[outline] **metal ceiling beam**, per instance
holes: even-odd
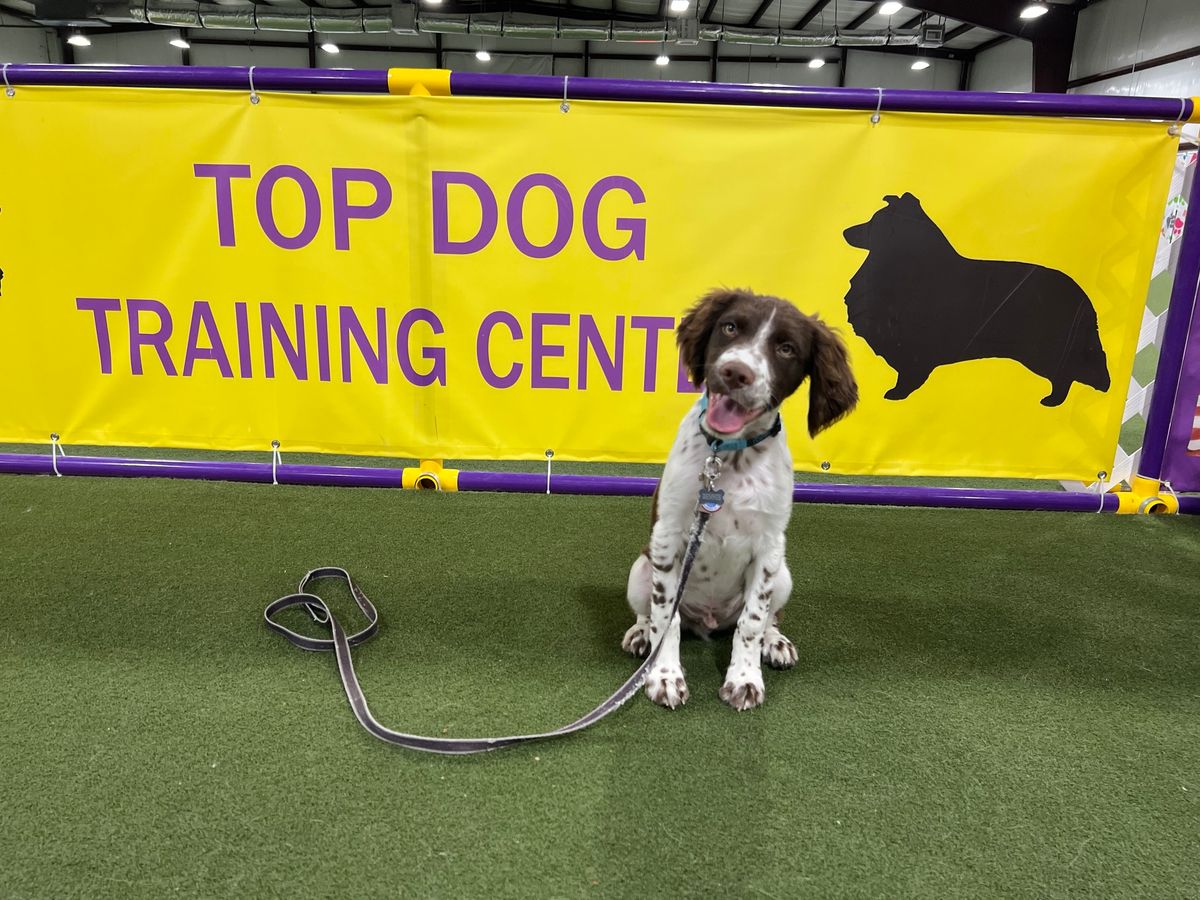
[[[762,0],[759,6],[754,12],[748,20],[744,23],[746,27],[755,27],[776,0]]]
[[[826,6],[829,4],[830,0],[817,0],[812,6],[793,27],[793,30],[802,30],[822,13]]]
[[[965,23],[947,32],[944,37],[944,43],[947,43],[964,34],[978,27],[970,23]]]
[[[853,30],[860,27],[878,14],[879,8],[877,4],[873,3],[870,7],[846,25],[848,30]]]
[[[971,52],[975,55],[1009,41],[1014,39],[1006,35],[1000,35],[974,47]]]
[[[901,30],[908,30],[916,27],[927,17],[927,13],[921,11],[915,16],[903,23],[900,27]]]
[[[712,14],[719,0],[709,0],[700,21],[706,23],[710,22]]]

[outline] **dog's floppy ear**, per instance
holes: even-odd
[[[848,353],[842,339],[823,322],[815,318],[810,320],[813,330],[813,341],[811,362],[808,425],[810,436],[814,436],[846,415],[854,408],[858,400],[858,387],[849,362]]]
[[[715,289],[704,296],[685,314],[676,331],[676,337],[681,357],[693,384],[698,386],[703,382],[708,342],[719,318],[728,307],[747,292],[739,290]]]

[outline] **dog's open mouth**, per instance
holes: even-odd
[[[741,430],[748,423],[759,416],[764,412],[764,408],[748,409],[726,395],[710,393],[706,419],[708,427],[711,431],[721,434],[730,434]]]

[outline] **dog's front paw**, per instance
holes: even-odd
[[[719,695],[722,700],[738,711],[744,711],[761,705],[766,697],[760,673],[756,677],[747,677],[737,678],[730,676],[720,690]]]
[[[646,623],[636,623],[627,630],[622,641],[622,648],[628,653],[636,657],[643,658],[648,655],[651,647],[650,636],[650,626]]]
[[[683,672],[679,669],[668,669],[660,667],[648,677],[645,688],[645,693],[653,702],[671,709],[681,706],[688,700],[689,694]]]
[[[797,649],[791,640],[780,634],[774,640],[764,646],[762,653],[762,659],[771,667],[777,669],[788,669],[794,667],[798,660],[798,653]]]

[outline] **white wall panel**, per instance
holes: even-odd
[[[652,56],[642,60],[616,60],[594,59],[590,61],[589,73],[591,77],[654,80],[709,81],[710,64],[706,62],[693,62],[675,61],[664,67],[657,66]]]
[[[548,55],[528,54],[514,54],[506,53],[493,55],[490,61],[484,62],[477,60],[474,51],[450,51],[444,53],[444,67],[453,71],[476,72],[489,72],[507,74],[522,74],[549,75],[553,74],[552,58]]]
[[[74,47],[74,58],[77,63],[88,64],[182,65],[182,51],[168,43],[173,38],[177,38],[180,33],[173,29],[157,29],[153,31],[108,34],[100,31],[89,32],[91,47]]]
[[[835,60],[818,69],[811,69],[803,62],[752,61],[748,63],[742,62],[718,62],[718,80],[724,82],[762,84],[773,84],[819,86],[836,86],[838,82],[839,63]]]
[[[876,87],[933,90],[958,90],[961,65],[957,60],[931,59],[929,68],[917,72],[911,69],[914,56],[857,50],[849,50],[847,59],[846,86],[857,87]]]
[[[1103,0],[1081,11],[1078,21],[1070,78],[1076,79],[1129,66],[1141,61],[1200,46],[1200,0]]]
[[[1101,94],[1168,97],[1188,97],[1200,95],[1200,56],[1198,56],[1097,82],[1072,89],[1070,93]]]
[[[335,69],[340,68],[377,70],[395,67],[404,68],[435,68],[436,58],[435,53],[398,50],[374,51],[342,47],[341,52],[335,55],[324,53],[318,50],[317,61],[319,67]]]
[[[266,47],[249,45],[203,45],[194,43],[191,50],[191,64],[201,66],[250,66],[293,67],[306,68],[308,64],[308,47],[302,44],[295,48]]]
[[[1002,43],[979,54],[972,65],[969,89],[979,91],[1030,92],[1032,88],[1032,43],[1026,40],[1014,39]]]
[[[57,39],[52,31],[38,27],[20,26],[0,27],[0,62],[19,63],[44,63],[52,61],[51,50],[57,47]]]

